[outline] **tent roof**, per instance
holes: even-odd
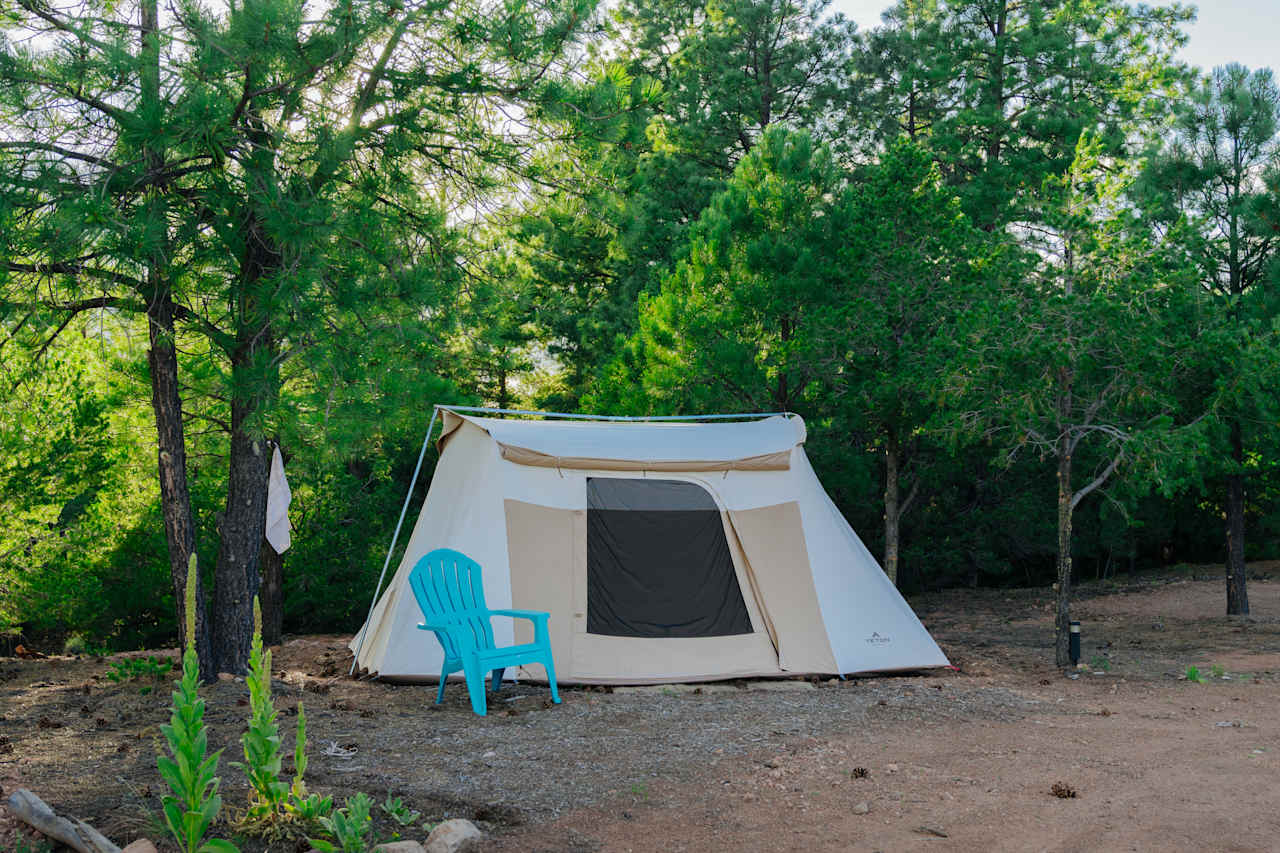
[[[476,417],[445,410],[445,423],[441,443],[464,421],[481,428],[502,446],[504,457],[523,464],[571,467],[592,467],[601,461],[719,467],[757,467],[737,464],[746,461],[789,456],[791,449],[804,442],[806,434],[803,420],[798,416],[772,416],[753,421],[731,422],[562,421],[505,419]],[[788,467],[783,463],[766,467]]]

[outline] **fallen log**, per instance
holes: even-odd
[[[18,789],[11,794],[7,802],[9,810],[13,815],[45,835],[62,843],[82,853],[119,853],[121,849],[92,827],[81,820],[59,816],[43,801],[27,789]]]

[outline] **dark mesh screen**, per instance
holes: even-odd
[[[734,569],[719,509],[708,492],[696,484],[678,481],[642,479],[588,478],[588,528],[587,532],[588,588],[587,631],[592,634],[643,637],[689,637],[751,634],[750,621]]]

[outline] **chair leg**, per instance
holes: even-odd
[[[551,655],[547,654],[543,661],[547,676],[551,695],[553,702],[557,704],[561,702],[558,692],[554,666]]]
[[[463,660],[464,673],[473,712],[482,716],[486,715],[487,707],[485,692],[484,676],[479,667],[479,662],[473,658],[468,657]]]
[[[505,668],[497,668],[492,671],[492,675],[491,688],[494,693],[499,692],[501,688]]]
[[[442,669],[439,680],[439,685],[437,695],[436,704],[439,704],[443,701],[447,677],[447,673]]]

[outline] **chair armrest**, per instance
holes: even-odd
[[[498,609],[489,611],[490,615],[498,615],[526,619],[533,623],[535,636],[535,642],[549,647],[549,639],[548,624],[549,612],[513,609]]]
[[[498,609],[489,611],[490,614],[508,616],[508,617],[528,619],[532,621],[547,620],[550,614],[548,612],[514,609]]]

